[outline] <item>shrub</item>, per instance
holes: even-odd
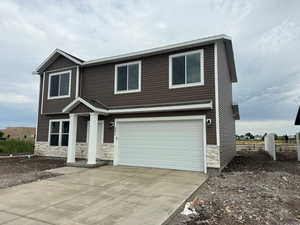
[[[11,140],[0,140],[0,153],[33,153],[34,149],[34,147],[33,143],[29,141],[17,140],[9,139]]]

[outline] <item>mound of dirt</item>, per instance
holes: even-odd
[[[202,201],[201,205],[195,208],[199,215],[187,216],[178,214],[168,225],[194,225],[198,224],[227,225],[232,225],[245,224],[249,225],[268,224],[290,224],[288,225],[300,224],[300,163],[292,160],[284,161],[273,161],[266,155],[262,152],[246,152],[239,153],[223,172],[218,176],[209,178],[207,182],[200,188],[197,194],[198,198]]]

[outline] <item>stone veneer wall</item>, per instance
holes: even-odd
[[[50,146],[49,147],[48,142],[36,142],[35,145],[35,154],[43,156],[63,157],[67,157],[67,147],[65,146]],[[219,148],[215,145],[207,145],[207,167],[212,168],[220,168],[220,153]],[[103,143],[99,148],[97,152],[97,157],[98,159],[107,160],[113,160],[114,147],[114,143]],[[76,144],[76,158],[87,158],[88,150],[88,148],[87,143],[82,142]]]
[[[207,167],[210,168],[220,168],[220,151],[218,146],[216,145],[207,145],[207,151],[206,149],[207,159]]]
[[[50,146],[49,147],[48,142],[36,142],[35,145],[35,150],[34,150],[36,155],[46,156],[59,157],[67,157],[67,147],[65,146]],[[97,157],[98,159],[107,160],[113,160],[114,143],[105,143],[100,145],[97,151]],[[88,144],[84,142],[80,142],[76,144],[76,158],[87,158],[88,152]]]

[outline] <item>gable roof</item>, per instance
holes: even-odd
[[[78,65],[82,67],[86,67],[95,65],[99,65],[109,63],[135,59],[143,57],[155,55],[180,50],[187,48],[202,46],[207,44],[211,44],[219,40],[223,40],[225,44],[225,49],[228,61],[229,69],[232,82],[237,82],[237,78],[235,66],[234,55],[232,45],[231,37],[224,34],[220,34],[222,35],[217,35],[185,42],[178,43],[164,46],[135,52],[108,57],[101,58],[93,60],[84,61],[74,56],[59,49],[56,49],[50,56],[45,59],[42,63],[33,73],[36,74],[40,74],[43,70],[45,68],[49,65],[56,59],[55,56],[59,54],[64,56]]]
[[[38,73],[38,74],[40,73],[57,59],[59,55],[63,56],[73,62],[78,65],[80,65],[85,61],[74,56],[59,49],[55,49],[43,62],[39,65],[33,73],[35,74]]]
[[[295,125],[300,125],[300,105],[298,111],[295,122]]]

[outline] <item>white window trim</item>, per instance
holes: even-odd
[[[104,120],[98,120],[98,124],[100,124],[101,133],[100,142],[99,144],[104,144]],[[89,127],[90,121],[87,121],[87,128],[86,139],[86,143],[88,143],[89,137]]]
[[[53,73],[49,73],[48,82],[48,99],[56,99],[67,98],[71,96],[71,88],[72,74],[72,70],[68,70],[66,71],[62,71]],[[57,75],[64,74],[67,73],[69,74],[69,88],[68,95],[56,96],[52,96],[52,97],[50,96],[51,82],[51,77]],[[59,86],[60,84],[60,80],[59,82]],[[58,88],[59,90],[60,88],[60,86]]]
[[[198,86],[203,86],[204,84],[204,53],[203,49],[199,49],[201,50],[190,51],[172,55],[169,56],[169,89],[180,88]],[[173,81],[172,60],[175,57],[181,56],[185,56],[196,53],[200,53],[200,82],[190,83],[173,85],[172,82]],[[185,58],[185,77],[186,75],[187,77],[186,66],[186,56]],[[185,80],[187,80],[186,77],[185,78]]]
[[[141,92],[141,68],[142,64],[141,61],[132,61],[134,62],[129,62],[120,64],[116,64],[115,67],[115,75],[114,90],[114,94],[121,94],[132,93]],[[117,71],[118,67],[125,66],[127,66],[127,90],[128,88],[128,66],[133,64],[137,64],[139,65],[138,78],[139,79],[138,84],[138,89],[130,90],[118,91],[117,88]]]
[[[54,120],[49,120],[48,138],[48,146],[53,147],[68,147],[66,146],[62,146],[61,144],[62,134],[66,134],[64,133],[62,133],[62,122],[69,122],[69,126],[70,124],[70,120],[68,119],[52,119]],[[59,134],[58,132],[59,138],[59,142],[57,146],[54,146],[50,144],[51,130],[51,126],[52,122],[59,122]],[[70,131],[69,132],[70,134]]]

